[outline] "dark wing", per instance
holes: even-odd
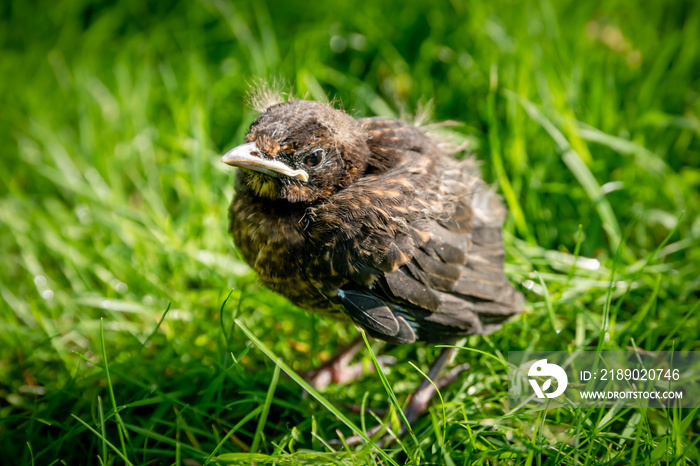
[[[375,337],[393,343],[411,343],[416,340],[446,342],[463,335],[490,333],[498,328],[502,322],[522,310],[524,299],[508,281],[503,273],[504,255],[501,236],[504,208],[469,162],[458,162],[441,154],[427,137],[416,128],[394,120],[372,120],[378,124],[386,124],[385,140],[386,153],[399,151],[400,157],[387,163],[392,166],[368,175],[335,194],[332,201],[313,209],[310,234],[322,254],[318,255],[307,270],[309,276],[325,295],[341,304],[350,317]],[[403,130],[404,137],[395,136]]]
[[[351,319],[367,330],[370,335],[383,340],[389,335],[392,341],[402,343],[413,343],[416,339],[416,335],[403,316],[397,314],[388,307],[383,300],[365,291],[344,290],[339,289],[337,293],[341,303]]]

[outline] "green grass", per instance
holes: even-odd
[[[506,412],[507,382],[503,363],[508,350],[622,349],[635,346],[649,350],[700,350],[700,30],[698,2],[589,2],[561,1],[423,2],[379,1],[363,5],[343,0],[331,3],[197,1],[170,3],[69,1],[42,5],[10,0],[0,7],[0,144],[3,150],[0,183],[0,464],[250,464],[429,464],[699,464],[700,418],[695,410],[610,408]],[[248,84],[256,77],[285,79],[298,95],[336,98],[355,115],[407,115],[431,99],[434,121],[455,120],[464,124],[453,129],[482,163],[485,178],[496,185],[510,208],[505,232],[510,278],[528,297],[527,313],[493,335],[465,339],[456,361],[472,365],[397,445],[387,449],[331,447],[333,441],[376,424],[374,416],[351,413],[350,404],[389,410],[395,431],[398,420],[390,392],[401,404],[422,379],[427,368],[440,349],[427,345],[379,348],[400,360],[386,372],[389,392],[378,375],[311,393],[282,372],[313,368],[358,332],[299,310],[261,286],[239,258],[227,233],[227,207],[233,192],[232,174],[218,163],[219,154],[240,142],[255,114],[242,103]]]

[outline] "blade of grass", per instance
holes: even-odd
[[[98,396],[98,407],[100,419],[100,425],[102,437],[102,460],[101,460],[104,464],[108,464],[107,452],[106,435],[106,431],[104,413],[103,407],[102,400],[100,396]]]
[[[229,339],[226,332],[224,325],[224,310],[226,305],[234,290],[231,289],[220,307],[219,318],[221,329],[221,333],[224,337],[227,348],[229,344]],[[240,300],[239,298],[239,307],[242,299],[242,295]]]
[[[502,155],[501,140],[498,131],[498,124],[495,107],[495,102],[497,91],[497,70],[495,64],[491,71],[492,78],[491,81],[492,85],[487,100],[487,116],[489,120],[489,126],[488,137],[490,149],[490,154],[496,176],[503,192],[507,203],[519,232],[530,243],[535,244],[535,240],[530,231],[516,194],[505,170]]]
[[[129,466],[133,466],[133,465],[126,455],[125,455],[114,445],[110,442],[97,431],[80,418],[74,414],[71,414],[72,417],[82,424],[89,430],[108,445],[115,453],[118,456]]]
[[[621,237],[619,224],[611,206],[590,169],[581,159],[579,154],[573,150],[570,143],[566,138],[535,104],[524,97],[516,94],[511,91],[504,91],[507,97],[518,101],[532,119],[538,123],[552,138],[560,150],[562,159],[582,187],[597,210],[603,224],[603,228],[609,237],[612,249],[616,249],[620,243]],[[626,258],[631,258],[631,253],[627,253]]]
[[[620,243],[621,237],[619,224],[613,209],[602,190],[598,182],[588,166],[582,161],[579,154],[572,149],[567,149],[562,155],[562,159],[572,173],[579,182],[597,210],[602,221],[603,227],[609,238],[613,248],[617,248]],[[632,257],[630,253],[628,258]]]
[[[185,431],[184,432],[188,439],[191,445],[198,450],[201,450],[201,446],[194,435],[193,430],[188,424],[185,419],[180,412],[180,410],[175,406],[172,407],[177,417],[177,423],[178,427]]]
[[[207,466],[212,460],[216,454],[228,439],[230,437],[241,427],[250,420],[262,412],[263,406],[258,406],[243,418],[234,426],[230,429],[217,445],[206,459],[202,466]]]
[[[697,301],[695,304],[688,312],[679,322],[674,328],[665,338],[661,343],[658,348],[659,351],[663,350],[663,349],[676,334],[680,328],[682,328],[690,318],[690,317],[695,315],[695,313],[700,305],[700,301]]]
[[[142,344],[141,349],[143,349],[150,340],[155,336],[165,319],[167,315],[171,308],[171,303],[169,302],[159,321],[154,329],[150,335],[146,338]]]
[[[579,224],[578,227],[577,237],[574,251],[572,264],[567,276],[566,282],[563,289],[567,289],[574,275],[576,270],[576,266],[580,253],[581,247],[583,240],[583,228],[582,224]]]
[[[180,440],[181,436],[181,428],[179,415],[176,422],[175,450],[175,465],[181,466],[181,453],[182,445]]]
[[[33,466],[35,465],[35,462],[33,452],[31,445],[31,444],[28,440],[26,443],[30,454],[31,464]]]
[[[556,318],[550,294],[546,285],[542,277],[536,270],[535,273],[542,287],[547,311],[553,329],[557,334],[561,332],[558,322]]]
[[[257,453],[265,426],[276,387],[279,380],[280,370],[279,365],[275,365],[275,369],[273,375],[267,394],[256,430],[252,446],[250,452],[253,453]]]
[[[113,412],[118,424],[117,429],[119,435],[123,456],[127,458],[126,442],[127,432],[123,420],[119,414],[109,370],[109,366],[106,353],[106,347],[104,337],[104,327],[103,318],[100,318],[100,338],[104,368],[107,381],[108,390],[113,409]]]
[[[397,466],[398,465],[384,450],[380,448],[372,441],[368,437],[331,403],[313,388],[302,378],[263,343],[241,322],[236,318],[234,322],[254,344],[283,371],[321,404],[332,413],[352,431],[376,449],[377,453],[388,463]]]
[[[381,366],[373,353],[365,332],[363,329],[359,329],[374,365],[376,372],[380,379],[384,388],[388,395],[401,420],[406,427],[418,450],[420,450],[420,445],[395,395],[393,390],[388,382]],[[408,451],[404,449],[407,455],[412,458],[412,461],[417,464],[418,459],[415,454],[412,454],[412,451]]]
[[[366,422],[366,411],[367,403],[369,396],[369,392],[365,390],[362,400],[360,413],[361,419],[361,427],[364,433],[367,431]]]
[[[506,368],[508,368],[508,363],[494,355],[484,351],[473,348],[461,346],[451,345],[436,345],[435,348],[451,348],[460,349],[466,351],[472,352],[483,355],[492,359],[498,362]]]
[[[426,374],[411,361],[409,361],[409,364],[422,375],[425,379],[429,381],[432,386],[434,387],[439,398],[441,403],[442,418],[443,422],[443,427],[446,426],[446,412],[444,400],[442,395],[439,389],[432,379],[429,378],[427,374]],[[445,438],[446,430],[443,428],[438,434],[441,441],[441,447],[444,451],[445,447]]]
[[[610,274],[610,279],[606,296],[606,299],[603,311],[602,318],[601,327],[598,340],[597,351],[601,351],[603,345],[605,340],[605,335],[608,330],[612,292],[614,286],[617,269],[620,262],[623,247],[632,231],[632,226],[630,225],[621,243],[617,247]]]
[[[126,424],[126,427],[133,432],[148,438],[151,438],[159,442],[161,442],[176,448],[179,443],[182,450],[186,450],[190,454],[203,459],[206,453],[189,445],[180,443],[178,439],[174,439],[162,434],[157,433],[132,424]],[[172,454],[172,450],[168,450],[168,454]]]

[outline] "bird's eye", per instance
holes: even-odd
[[[316,152],[309,155],[308,155],[304,158],[304,162],[307,166],[311,166],[312,167],[317,165],[321,162],[322,158],[322,154],[318,152]]]

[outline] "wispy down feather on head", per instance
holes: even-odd
[[[262,113],[270,107],[277,104],[293,100],[295,100],[290,92],[285,92],[284,89],[288,87],[284,81],[277,79],[265,80],[261,78],[255,78],[251,84],[246,96],[246,102],[248,106],[258,112]]]
[[[360,124],[342,109],[342,104],[339,99],[322,98],[315,101],[310,101],[307,106],[313,107],[318,114],[318,123],[333,129],[330,136],[335,148],[349,143],[354,138],[367,136],[364,126]],[[266,80],[258,77],[251,84],[246,96],[246,102],[249,107],[262,114],[266,112],[276,105],[289,102],[300,102],[299,98],[291,93],[284,90],[291,87],[284,80],[278,79]],[[294,114],[293,120],[300,118],[303,114]],[[283,133],[279,133],[280,138]]]

